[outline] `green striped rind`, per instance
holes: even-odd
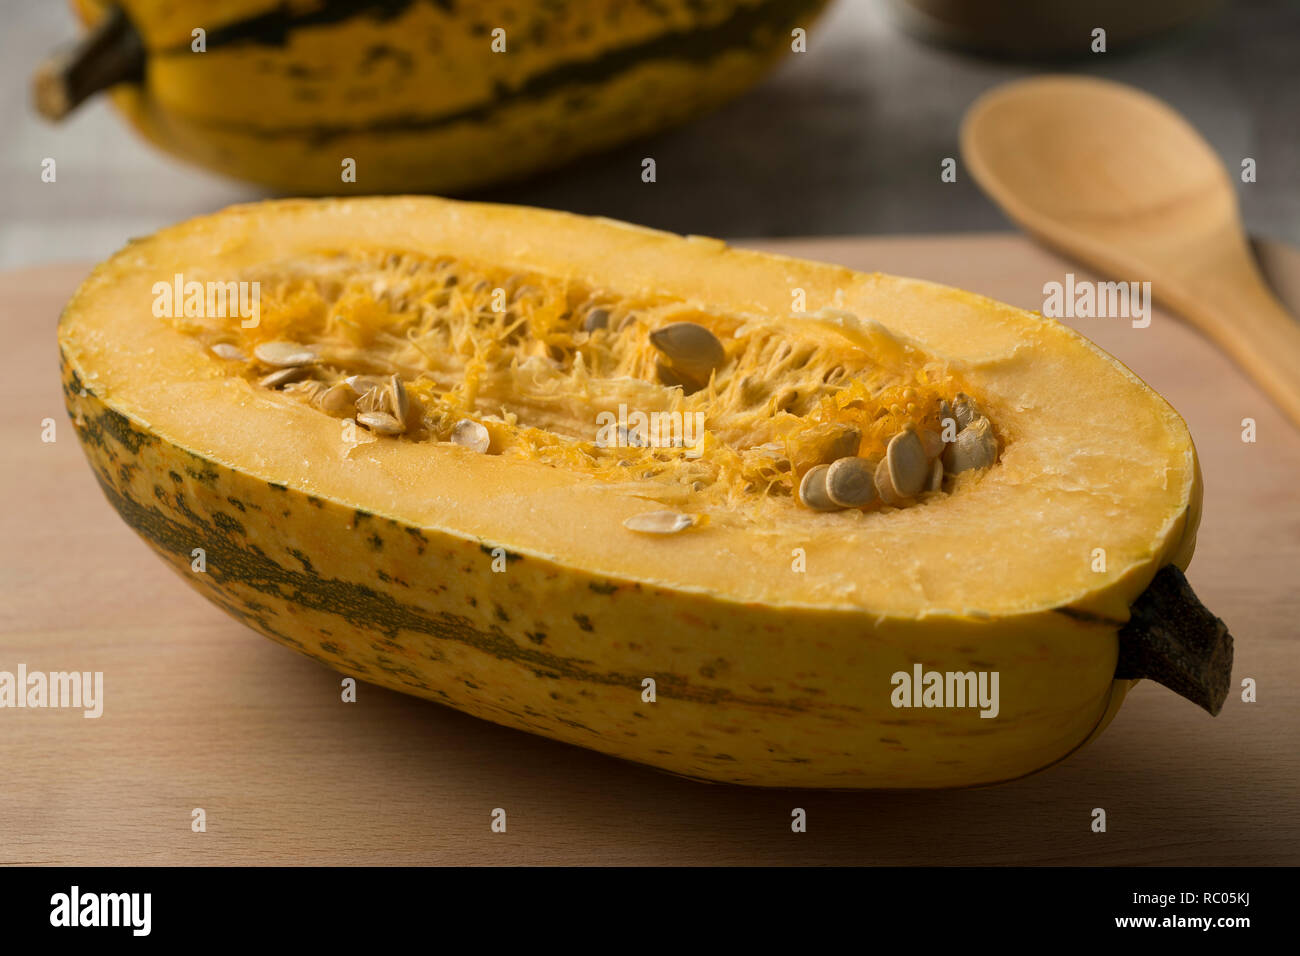
[[[527,176],[677,125],[720,105],[753,84],[792,45],[791,28],[808,26],[826,0],[764,0],[713,7],[684,2],[653,8],[661,29],[650,34],[593,19],[590,35],[579,40],[558,28],[551,43],[520,35],[512,40],[530,59],[490,53],[490,25],[472,5],[456,5],[452,14],[399,2],[356,6],[328,0],[309,11],[293,12],[279,5],[260,17],[208,28],[207,53],[194,54],[177,30],[190,21],[171,10],[167,23],[137,25],[152,40],[143,84],[123,83],[113,88],[115,102],[144,136],[173,154],[221,173],[299,195],[347,193],[452,193]],[[550,8],[540,5],[518,23],[546,24]],[[342,180],[343,160],[355,162],[355,179]],[[425,42],[428,35],[447,47],[444,59]],[[362,24],[370,39],[353,39],[352,26]]]
[[[968,786],[1012,778],[1048,765],[1080,745],[1089,733],[1074,733],[1070,709],[1011,711],[1041,668],[1042,621],[969,621],[934,636],[926,620],[876,625],[858,611],[734,602],[708,593],[632,581],[504,548],[505,572],[492,569],[498,544],[449,531],[411,525],[348,503],[322,498],[189,452],[99,400],[65,358],[63,391],[76,431],[104,493],[123,519],[193,588],[256,631],[346,675],[455,707],[474,716],[699,779],[765,786],[860,787]],[[990,669],[1004,672],[1007,709],[1000,721],[983,721],[975,710],[942,713],[894,709],[889,698],[891,664],[914,652],[938,670]],[[1050,670],[1057,680],[1091,660],[1089,650],[1068,646]],[[1096,702],[1107,717],[1119,705],[1108,681],[1106,699]],[[656,702],[641,698],[646,677],[656,681]],[[198,548],[204,551],[206,571],[191,569]],[[1099,627],[1070,620],[1096,641]]]
[[[318,146],[346,136],[431,131],[467,122],[490,125],[501,111],[541,101],[568,90],[578,95],[584,88],[599,88],[634,68],[652,62],[705,65],[734,52],[766,57],[790,42],[790,29],[806,23],[824,6],[826,0],[771,0],[753,5],[739,5],[727,17],[716,24],[668,32],[604,52],[594,58],[562,60],[512,86],[499,85],[493,99],[448,113],[393,116],[362,122],[300,125],[289,122],[224,122],[197,115],[184,117],[194,125],[257,137],[300,138]],[[218,56],[222,50],[249,46],[286,47],[293,32],[372,14],[344,0],[330,0],[318,9],[299,13],[278,9],[259,17],[219,27],[209,33],[207,55]],[[402,0],[395,4],[374,4],[383,19],[393,19],[409,5],[410,0]],[[194,56],[187,43],[151,54],[155,56]],[[489,33],[486,23],[481,27],[485,37]]]

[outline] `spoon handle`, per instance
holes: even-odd
[[[1300,426],[1300,322],[1272,295],[1252,262],[1226,274],[1206,273],[1196,279],[1166,286],[1163,297],[1171,307],[1213,339],[1276,403],[1295,425]]]

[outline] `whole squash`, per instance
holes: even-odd
[[[422,198],[273,201],[231,208],[136,241],[96,269],[63,312],[58,333],[67,406],[101,487],[125,520],[193,587],[256,630],[343,673],[522,729],[697,778],[774,787],[949,787],[1005,781],[1060,761],[1107,726],[1135,678],[1153,677],[1216,713],[1228,692],[1232,639],[1185,585],[1202,501],[1193,441],[1178,413],[1120,363],[1059,322],[946,286],[728,248],[722,243],[555,212]]]
[[[116,104],[143,136],[170,153],[224,174],[300,195],[347,192],[453,192],[526,175],[667,127],[717,106],[750,87],[794,42],[792,30],[808,26],[826,0],[720,0],[704,4],[678,0],[649,4],[599,0],[546,3],[535,0],[489,0],[466,4],[437,0],[311,0],[290,4],[274,0],[116,0],[72,0],[76,11],[92,30],[75,49],[52,57],[35,77],[36,106],[49,118],[60,118],[88,96],[108,88]]]

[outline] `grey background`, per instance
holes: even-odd
[[[956,134],[962,112],[981,91],[1008,79],[1046,70],[1087,72],[1131,83],[1166,99],[1187,115],[1234,170],[1245,155],[1258,160],[1258,183],[1239,186],[1245,223],[1254,234],[1300,243],[1300,6],[1295,0],[1237,0],[1199,24],[1144,44],[1059,64],[1020,64],[994,61],[929,46],[902,32],[880,0],[838,0],[810,33],[808,53],[789,57],[764,83],[734,103],[698,122],[530,181],[475,194],[474,198],[540,205],[620,218],[671,230],[734,237],[867,233],[919,233],[1007,228],[1004,219],[961,170],[956,185],[939,183],[940,159],[957,155]],[[0,49],[0,268],[54,260],[103,258],[127,240],[174,221],[268,193],[179,164],[140,141],[103,100],[86,105],[58,127],[43,122],[29,107],[29,76],[42,55],[78,32],[67,4],[53,0],[4,0]],[[648,154],[657,159],[658,183],[640,182],[640,159]],[[58,160],[58,183],[40,182],[40,162],[47,155]]]

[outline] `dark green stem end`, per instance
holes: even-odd
[[[1212,614],[1197,598],[1180,569],[1169,564],[1159,571],[1150,585],[1132,606],[1130,619],[1119,632],[1119,657],[1115,674],[1116,679],[1151,679],[1195,703],[1214,716],[1220,712],[1230,687],[1233,656],[1233,640],[1224,622]]]

